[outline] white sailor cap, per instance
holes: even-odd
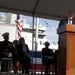
[[[9,34],[10,33],[6,32],[1,35],[3,36],[9,36]]]
[[[47,41],[46,40],[45,45],[49,45],[51,44]]]

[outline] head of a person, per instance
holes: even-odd
[[[14,43],[12,44],[16,46],[18,44],[18,40],[14,40],[13,42]]]
[[[23,38],[22,36],[19,40],[20,45],[21,44],[24,44],[25,42],[24,36]]]
[[[68,19],[73,19],[75,16],[75,12],[73,11],[69,11],[68,14]]]
[[[45,47],[48,48],[50,44],[47,40],[45,43]]]
[[[2,34],[4,40],[7,41],[9,40],[9,33],[7,32]]]

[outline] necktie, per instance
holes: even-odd
[[[68,20],[68,24],[72,24],[72,20]]]

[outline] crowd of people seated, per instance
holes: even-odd
[[[25,40],[22,36],[19,40],[15,40],[12,42],[9,41],[9,33],[7,32],[3,34],[2,35],[4,39],[3,41],[0,41],[0,60],[1,62],[2,58],[11,58],[12,59],[12,63],[14,67],[14,73],[17,73],[18,67],[19,62],[21,66],[22,73],[29,74],[30,72],[31,67],[32,69],[31,62],[31,57],[29,55],[29,48],[27,44],[26,45]],[[54,54],[52,49],[49,49],[50,42],[49,44],[49,42],[45,42],[45,48],[42,48],[42,64],[46,66],[45,74],[48,74],[48,70],[49,70],[51,64],[53,64],[55,68],[55,74],[57,74],[57,49]],[[8,68],[8,61],[4,61],[6,62],[2,62],[1,65],[1,72],[9,72],[7,68]]]
[[[17,67],[18,61],[19,61],[22,67],[22,73],[30,74],[28,73],[30,73],[29,69],[31,68],[31,58],[29,56],[29,50],[28,46],[25,42],[25,40],[22,36],[19,40],[20,41],[16,40],[15,40],[12,42],[9,41],[9,33],[7,32],[3,34],[2,35],[4,40],[2,41],[0,41],[0,54],[1,68],[1,72],[9,72],[8,67],[9,63],[8,65],[8,61],[6,61],[2,62],[2,58],[9,58],[7,59],[11,58],[12,60],[12,62],[14,66],[14,73],[17,73]]]

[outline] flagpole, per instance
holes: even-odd
[[[15,34],[15,40],[18,40],[18,30],[17,25],[14,26],[16,27]]]
[[[18,31],[17,22],[17,18],[15,22],[16,23],[15,26],[16,30],[15,31],[15,40],[18,40]],[[17,15],[16,13],[16,19],[17,17],[18,13]]]
[[[39,18],[36,18],[36,24],[35,35],[35,48],[36,56],[37,56],[38,44],[38,28],[39,22]],[[35,74],[36,72],[36,57],[35,59]]]
[[[32,23],[33,27],[32,25],[33,30],[32,39],[32,65],[33,63],[33,57],[34,45],[34,15],[33,17],[33,21],[32,19],[33,23],[32,21],[33,25]],[[34,72],[32,68],[32,70],[32,75]]]
[[[39,50],[38,49],[38,28],[39,22],[39,18],[37,18],[36,21],[36,25],[35,36],[35,51]]]

